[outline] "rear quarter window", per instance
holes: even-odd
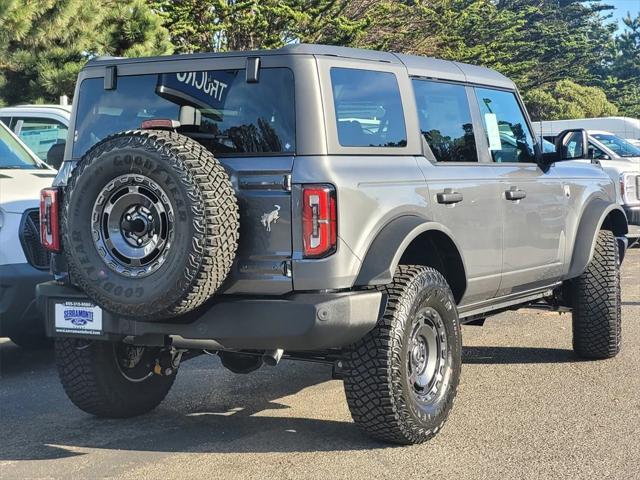
[[[331,81],[339,144],[344,147],[404,147],[408,144],[401,97],[396,76],[390,72],[381,72],[366,70],[333,67],[331,71]]]
[[[195,107],[201,114],[201,124],[181,127],[180,132],[195,139],[215,154],[222,155],[245,154],[291,154],[295,152],[295,129],[294,80],[292,71],[286,68],[265,68],[260,71],[259,83],[246,83],[245,70],[227,70],[195,71],[118,77],[116,90],[104,90],[102,77],[84,80],[80,88],[76,118],[77,137],[73,149],[73,157],[79,158],[98,141],[113,133],[139,128],[144,120],[159,119],[179,120],[181,106]]]

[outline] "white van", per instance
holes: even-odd
[[[601,118],[573,119],[537,122],[533,122],[534,128],[544,136],[555,136],[564,130],[570,129],[581,128],[588,130],[603,130],[611,133],[636,145],[640,140],[640,119],[627,117],[603,117]]]

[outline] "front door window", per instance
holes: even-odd
[[[483,121],[491,155],[494,162],[499,163],[536,163],[535,144],[521,108],[513,92],[482,88],[475,88],[476,94]]]
[[[478,162],[473,126],[465,86],[425,80],[413,79],[413,85],[421,132],[438,162]]]

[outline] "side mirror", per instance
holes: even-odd
[[[588,137],[587,131],[583,129],[569,129],[562,132],[556,137],[555,142],[556,152],[559,156],[560,161],[564,160],[587,159],[592,157],[589,157]]]
[[[46,163],[58,171],[63,161],[66,142],[64,140],[60,140],[50,148],[47,153]]]
[[[585,129],[569,129],[561,132],[554,140],[555,152],[542,153],[542,161],[543,165],[548,166],[558,161],[582,159],[591,159],[591,153],[588,144],[588,135]]]

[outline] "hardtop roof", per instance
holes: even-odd
[[[207,59],[256,56],[295,55],[332,56],[338,57],[375,62],[403,65],[407,68],[409,75],[495,86],[510,89],[515,89],[514,83],[506,77],[494,70],[473,65],[434,58],[347,47],[315,44],[290,44],[278,49],[266,50],[238,51],[219,53],[208,52],[202,53],[135,58],[113,57],[97,57],[89,61],[85,68],[113,65],[137,63],[162,62],[190,59]]]

